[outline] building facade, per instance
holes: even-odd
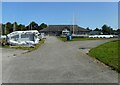
[[[58,36],[62,35],[62,31],[65,30],[66,30],[70,31],[71,35],[72,33],[77,34],[88,34],[89,32],[89,30],[83,28],[78,26],[79,25],[73,25],[75,26],[71,25],[49,25],[48,27],[41,30],[40,31],[41,33],[45,33],[46,34]]]

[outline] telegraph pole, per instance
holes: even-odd
[[[14,32],[16,28],[14,27],[16,27],[14,22],[13,27],[13,32]]]
[[[73,35],[74,33],[74,20],[75,16],[74,18],[74,12],[73,15]]]
[[[30,29],[30,24],[29,26],[29,31]]]
[[[31,31],[32,29],[32,23],[31,25]]]
[[[7,27],[5,23],[5,28],[4,31],[6,36],[6,29],[7,31],[6,27]]]

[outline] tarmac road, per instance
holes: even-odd
[[[7,57],[2,61],[4,62],[2,66],[3,67],[2,72],[2,82],[5,83],[117,83],[118,81],[118,73],[112,70],[108,67],[98,62],[94,59],[90,57],[86,54],[86,51],[91,48],[97,46],[101,44],[110,41],[108,40],[91,40],[87,41],[67,42],[63,42],[59,40],[56,37],[48,36],[44,44],[37,50],[29,53],[24,54],[16,55],[16,57],[11,57],[1,56],[3,57]],[[87,48],[85,49],[79,49],[81,48]],[[3,54],[5,53],[4,51]]]

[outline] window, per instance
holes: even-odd
[[[19,35],[15,35],[11,37],[11,39],[17,41],[19,37]]]
[[[21,34],[21,38],[28,38],[29,36],[29,34]]]

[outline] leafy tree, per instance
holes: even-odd
[[[39,25],[35,22],[33,20],[30,24],[31,31],[32,30],[37,30],[38,26]]]
[[[116,29],[118,30],[116,31],[120,33],[120,29]]]
[[[25,25],[19,24],[17,30],[18,31],[25,31],[26,30]]]
[[[99,30],[101,29],[97,28],[93,31],[101,31]]]
[[[22,31],[25,31],[26,29],[25,25],[22,25],[21,28]]]
[[[30,30],[29,25],[25,27],[27,29],[25,30]]]
[[[88,26],[86,29],[89,30],[90,30]]]
[[[111,34],[113,30],[110,26],[104,25],[103,24],[102,29],[103,34]]]
[[[92,31],[92,28],[91,30],[88,26],[86,29],[90,31]]]
[[[114,32],[113,28],[109,27],[110,31],[110,34],[114,34]]]
[[[11,23],[9,22],[7,22],[6,25],[6,32],[7,34],[13,32],[13,27]]]
[[[47,24],[43,23],[38,27],[38,30],[41,30],[47,27]]]
[[[6,31],[5,28],[5,24],[1,24],[0,29],[1,27],[0,31],[1,29],[0,34],[5,35],[6,34],[5,31]]]
[[[18,28],[18,26],[17,22],[15,22],[11,25],[13,25],[13,29],[15,32]],[[14,27],[15,27],[15,28],[14,29]]]
[[[42,29],[47,27],[47,24],[43,23],[39,26],[38,25],[36,22],[33,21],[27,26],[20,24],[16,23],[18,22],[14,22],[13,24],[9,22],[8,22],[5,24],[1,24],[2,27],[0,27],[2,29],[0,30],[3,35],[6,34],[10,33],[14,31],[19,31],[32,30],[38,30],[38,31]],[[5,29],[6,27],[6,31]],[[30,28],[31,28],[31,29],[30,30]]]

